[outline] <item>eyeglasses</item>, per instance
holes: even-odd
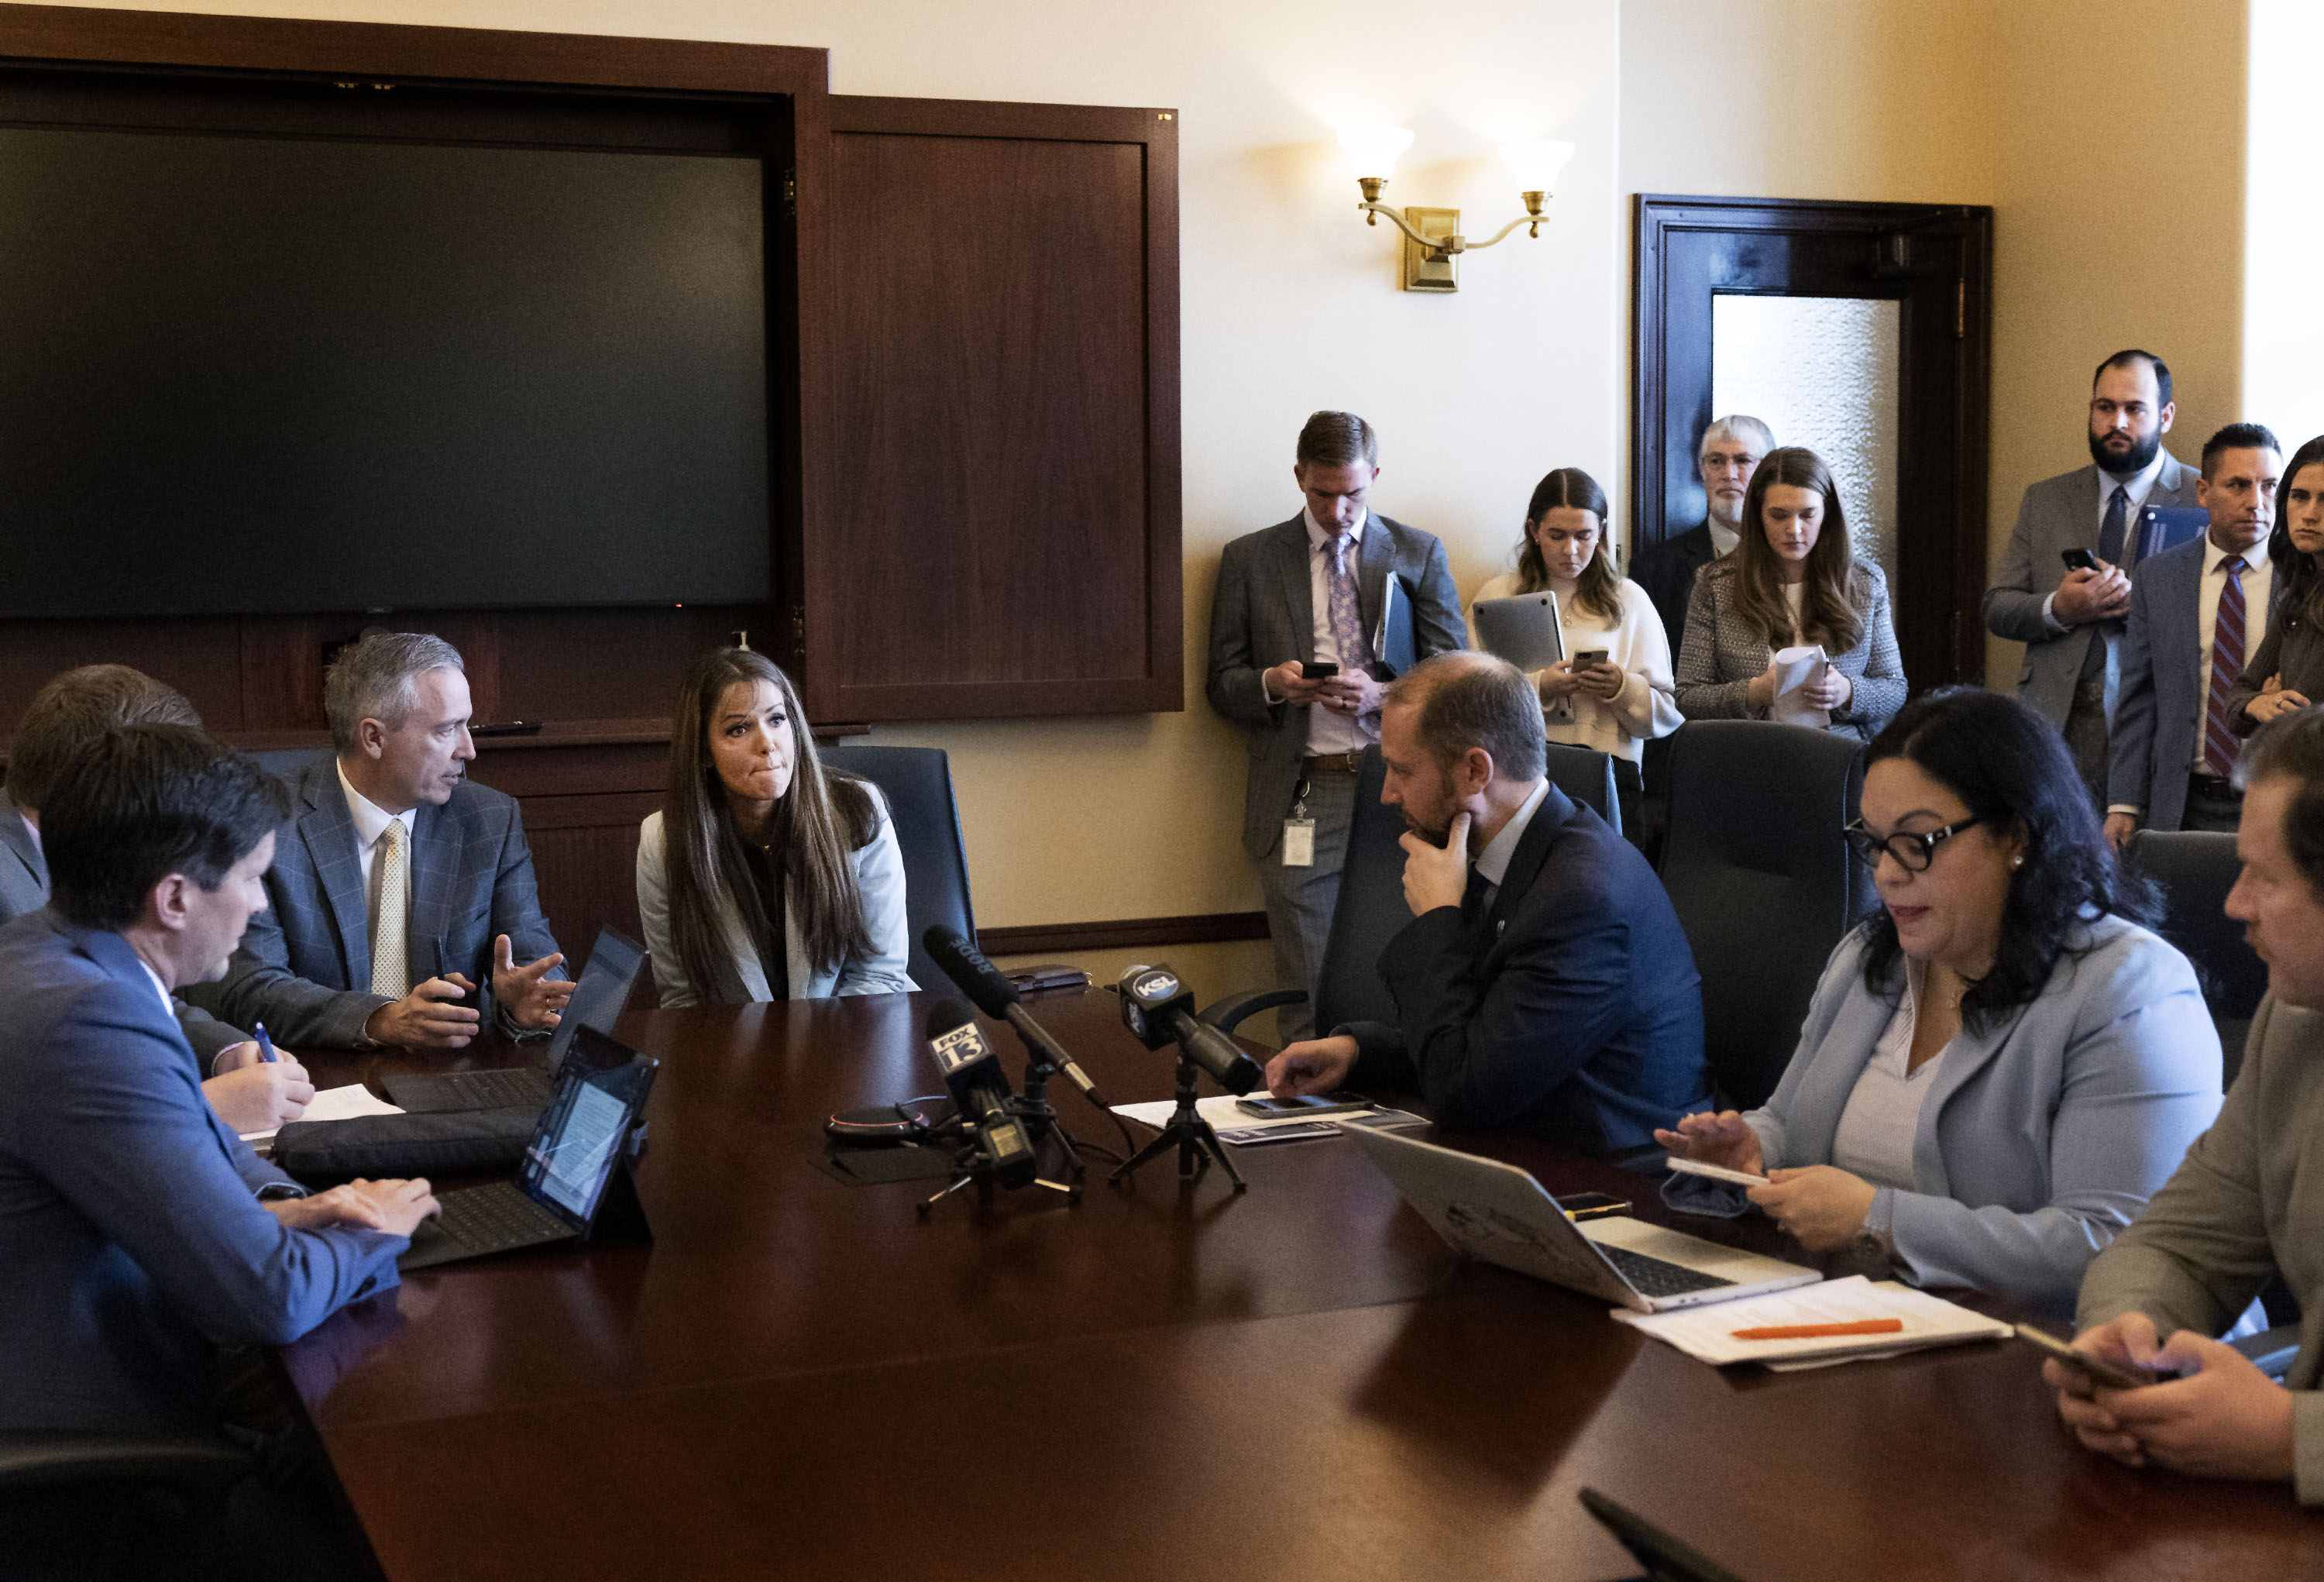
[[[1854,855],[1868,867],[1877,868],[1879,856],[1885,850],[1905,872],[1924,872],[1931,865],[1937,847],[1950,837],[1990,820],[1982,816],[1974,816],[1928,832],[1898,832],[1884,838],[1872,833],[1860,819],[1845,827],[1841,833]]]

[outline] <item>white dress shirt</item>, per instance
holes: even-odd
[[[2105,519],[2116,488],[2120,487],[2126,495],[2125,550],[2135,553],[2140,535],[2139,514],[2153,489],[2166,453],[2158,447],[2155,456],[2142,471],[2126,478],[2117,476],[2102,468],[2098,470],[2099,495],[2093,544],[2102,533]],[[2053,617],[2052,609],[2055,590],[2043,602],[2042,614],[2045,624],[2054,633],[2062,634],[2071,629]],[[2111,645],[2116,634],[2103,631]],[[2109,706],[2109,722],[2113,712]]]
[[[1471,870],[1488,880],[1486,904],[1489,907],[1499,890],[1516,849],[1545,799],[1550,782],[1545,779],[1538,782],[1526,801],[1477,856]]]
[[[2196,746],[2190,772],[2209,773],[2203,749],[2213,677],[2212,656],[2218,605],[2226,579],[2222,566],[2231,555],[2244,558],[2246,569],[2238,576],[2245,599],[2244,659],[2247,663],[2255,652],[2264,630],[2272,589],[2273,564],[2266,553],[2264,540],[2248,550],[2223,550],[2206,534],[2202,575],[2199,584],[2198,657],[2201,684]]]
[[[1733,552],[1739,543],[1741,535],[1738,530],[1729,528],[1713,517],[1707,517],[1706,521],[1714,550],[1714,558],[1722,558]]]
[[[1330,564],[1334,534],[1326,531],[1307,508],[1302,512],[1310,546],[1308,561],[1315,660],[1351,668],[1339,652],[1330,616]],[[1311,756],[1360,752],[1378,740],[1376,728],[1368,730],[1358,719],[1317,705],[1310,707],[1307,750]],[[1350,530],[1349,560],[1351,578],[1358,577],[1364,523]]]
[[[408,881],[414,847],[413,838],[416,828],[416,808],[399,814],[389,814],[353,788],[342,766],[335,764],[348,810],[355,827],[358,858],[366,906],[370,939],[375,942],[379,936],[379,899],[374,881],[374,861],[380,839],[391,822],[403,826]]]

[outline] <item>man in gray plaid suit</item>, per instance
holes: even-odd
[[[539,905],[531,859],[514,800],[467,780],[470,700],[460,656],[447,643],[428,634],[373,633],[341,652],[326,676],[325,702],[336,753],[305,769],[293,787],[294,809],[265,880],[271,907],[253,919],[222,982],[208,991],[219,1014],[245,1028],[263,1022],[275,1040],[298,1047],[462,1049],[475,1037],[488,1009],[504,1031],[518,1034],[553,1028],[572,987]]]

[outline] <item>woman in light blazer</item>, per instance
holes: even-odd
[[[1828,712],[1831,732],[1869,741],[1895,716],[1906,693],[1884,577],[1877,565],[1855,560],[1838,488],[1823,461],[1809,449],[1794,447],[1770,450],[1753,475],[1744,503],[1744,532],[1736,550],[1700,569],[1693,587],[1674,678],[1677,707],[1685,718],[1767,718],[1776,693],[1775,652],[1787,647],[1821,644],[1831,663],[1824,674],[1800,689],[1802,701]]]
[[[696,661],[682,683],[673,724],[671,786],[663,809],[643,820],[636,865],[637,898],[662,1007],[911,991],[903,865],[888,808],[871,784],[823,768],[790,680],[780,669],[752,650],[726,647]]]
[[[2151,888],[2119,870],[2061,737],[2014,698],[1965,687],[1908,704],[1872,745],[1852,847],[1872,865],[1885,910],[1842,941],[1824,973],[1794,1058],[1767,1105],[1748,1114],[1692,1115],[1656,1136],[1673,1152],[1769,1176],[1747,1195],[1814,1252],[1858,1244],[1920,1284],[1984,1289],[2057,1318],[2070,1317],[2084,1266],[2139,1212],[2220,1108],[2220,1047],[2190,965],[2139,922],[2153,906]],[[1682,1207],[1696,1183],[1673,1190]]]

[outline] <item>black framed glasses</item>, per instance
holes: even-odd
[[[1953,836],[1991,820],[1982,816],[1973,816],[1927,832],[1898,832],[1883,838],[1871,832],[1860,819],[1846,826],[1841,832],[1852,853],[1868,867],[1876,867],[1880,855],[1885,851],[1908,872],[1923,872],[1930,866],[1938,846]]]

